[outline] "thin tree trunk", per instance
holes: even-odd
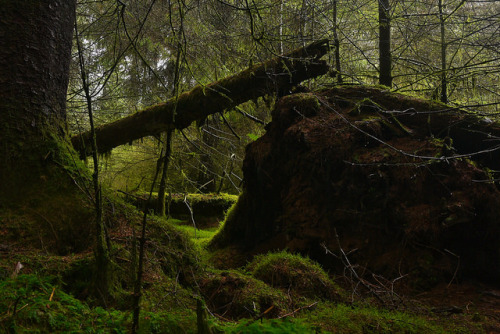
[[[176,117],[179,94],[180,71],[181,63],[181,56],[183,47],[182,43],[184,31],[184,3],[179,2],[179,19],[180,17],[179,34],[177,37],[177,50],[173,86],[174,103],[171,122],[173,123]],[[163,159],[163,168],[158,191],[157,202],[157,214],[164,217],[166,212],[165,201],[166,185],[169,165],[172,149],[172,138],[174,129],[168,129],[167,132],[165,146],[165,155]]]
[[[319,59],[329,51],[328,40],[322,40],[313,43],[304,48],[300,48],[285,55],[277,57],[236,74],[204,86],[197,86],[193,89],[180,95],[178,99],[174,98],[164,103],[156,105],[112,123],[96,128],[96,135],[97,143],[100,153],[105,153],[118,146],[149,135],[157,135],[169,129],[184,129],[196,120],[203,119],[209,115],[234,107],[244,102],[272,92],[285,92],[302,81],[311,78],[327,73],[329,68],[326,62]],[[91,154],[91,132],[86,132],[80,135],[73,136],[72,142],[76,150],[80,152],[83,157]]]
[[[391,30],[390,15],[389,11],[390,7],[389,0],[378,0],[379,22],[379,53],[380,51],[379,60],[379,80],[380,84],[390,87],[392,87],[392,77],[391,70],[392,66],[391,45]]]
[[[166,216],[166,210],[165,201],[167,174],[172,152],[172,146],[173,130],[168,130],[166,135],[165,150],[165,155],[163,158],[163,166],[162,173],[159,186],[157,202],[157,214],[161,216]]]
[[[279,50],[280,54],[284,54],[283,35],[283,26],[284,22],[283,18],[284,14],[283,12],[284,8],[284,0],[280,0],[279,15],[280,20],[279,33]]]
[[[82,85],[85,95],[92,137],[91,142],[93,165],[93,172],[92,176],[94,189],[94,203],[95,211],[96,245],[95,249],[96,267],[96,274],[94,278],[94,285],[96,297],[100,299],[105,303],[109,294],[109,266],[110,260],[107,246],[104,222],[103,221],[102,196],[99,178],[99,160],[96,139],[92,105],[92,101],[87,74],[85,68],[83,53],[78,33],[77,27],[75,24],[75,31]]]
[[[439,13],[440,27],[441,49],[441,91],[440,98],[441,102],[446,103],[448,102],[447,85],[447,79],[446,70],[447,72],[446,59],[447,54],[446,51],[447,47],[445,39],[445,19],[443,11],[443,5],[442,0],[439,0],[438,5]]]
[[[337,0],[333,0],[333,26],[334,48],[334,57],[336,74],[335,75],[337,81],[340,85],[343,81],[341,72],[340,53],[340,43],[338,35],[338,25],[337,20],[338,22],[337,13],[337,6],[338,2]]]

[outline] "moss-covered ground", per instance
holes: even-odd
[[[394,310],[374,302],[372,298],[353,298],[353,293],[337,278],[324,271],[321,266],[309,259],[283,251],[256,256],[244,266],[230,269],[232,251],[212,253],[207,244],[217,231],[216,227],[200,229],[179,220],[150,217],[148,221],[140,328],[140,333],[198,333],[200,320],[211,333],[475,333],[486,332],[488,319],[479,314],[466,312],[459,314],[431,312],[429,306],[409,302]],[[134,208],[117,200],[109,203],[105,212],[115,274],[110,305],[98,305],[88,291],[93,269],[93,253],[91,248],[62,255],[38,244],[23,243],[18,237],[22,228],[23,236],[33,238],[37,235],[35,227],[17,220],[13,215],[1,215],[0,231],[0,333],[126,333],[130,331],[132,319],[131,299],[137,264],[138,239],[141,216]],[[19,263],[24,267],[17,273],[15,269]]]

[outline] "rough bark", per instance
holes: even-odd
[[[0,132],[1,136],[0,155],[2,159],[0,166],[0,184],[11,190],[17,186],[17,182],[25,180],[30,174],[16,176],[20,174],[20,170],[29,170],[38,166],[43,157],[48,153],[45,149],[47,138],[51,135],[63,135],[65,126],[65,107],[71,49],[73,25],[75,17],[76,1],[62,0],[32,1],[1,0],[0,5]],[[36,174],[34,169],[31,174]]]
[[[193,89],[180,95],[175,110],[175,100],[171,99],[163,103],[156,105],[112,123],[104,125],[96,129],[98,148],[101,153],[107,152],[113,148],[146,136],[159,134],[169,129],[184,129],[193,122],[204,118],[212,114],[231,108],[248,100],[253,99],[271,92],[282,94],[302,81],[311,78],[327,73],[328,67],[325,61],[319,60],[329,49],[328,40],[321,40],[282,56],[277,57],[236,74],[204,86],[197,86]],[[91,152],[91,135],[88,131],[80,135],[73,136],[72,142],[76,150],[83,156],[88,156]]]
[[[71,144],[65,139],[66,117],[65,103],[68,83],[76,0],[28,0],[24,1],[0,0],[0,137],[0,222],[5,216],[14,215],[23,225],[23,242],[40,247],[47,251],[62,254],[76,252],[88,247],[92,214],[85,205],[84,195],[75,184],[76,179],[88,181],[84,166],[72,158]]]

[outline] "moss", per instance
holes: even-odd
[[[286,125],[290,124],[300,117],[313,117],[319,112],[320,108],[320,103],[316,95],[312,93],[298,93],[296,94],[289,95],[280,99],[277,106],[272,112],[272,116],[273,120],[280,119],[280,122],[284,122]]]
[[[241,228],[241,224],[237,224],[234,220],[240,216],[240,211],[243,204],[242,204],[245,200],[245,192],[238,198],[238,201],[231,206],[228,210],[226,216],[219,229],[207,245],[211,249],[220,248],[227,244],[230,239],[242,237],[241,236],[242,231],[238,230]]]
[[[120,333],[127,332],[131,325],[131,315],[129,310],[124,312],[112,309],[94,308],[66,293],[50,278],[33,275],[22,275],[14,279],[8,279],[0,283],[0,332],[9,332],[72,333],[81,332],[94,333]],[[163,312],[153,313],[146,311],[141,314],[140,324],[142,332],[157,333],[192,333],[196,332],[195,323],[195,317],[193,312]]]
[[[340,304],[320,303],[317,308],[303,315],[303,319],[307,319],[306,322],[320,327],[324,330],[339,333],[434,333],[455,333],[464,332],[464,328],[457,326],[454,328],[447,328],[437,325],[422,317],[405,313],[395,311],[391,311],[364,306],[351,306]]]
[[[199,278],[199,285],[207,305],[211,311],[226,318],[233,319],[250,318],[258,316],[269,310],[264,317],[274,317],[283,312],[289,311],[287,297],[280,291],[272,288],[261,281],[234,270],[209,270]]]
[[[151,265],[153,266],[158,265],[167,277],[179,279],[181,283],[191,282],[193,274],[203,265],[201,258],[197,252],[197,248],[193,243],[185,232],[180,231],[165,219],[158,217],[151,217],[148,225],[149,249],[155,253],[150,255],[152,260]]]
[[[342,299],[342,293],[340,288],[335,284],[331,280],[321,267],[310,259],[284,251],[276,253],[269,253],[265,255],[257,255],[247,267],[253,277],[257,278],[274,287],[288,291],[300,296],[311,298],[319,298],[338,301]]]
[[[226,211],[237,201],[238,196],[224,193],[216,194],[212,193],[208,194],[177,194],[173,193],[170,198],[166,198],[168,210],[170,216],[184,221],[189,224],[192,224],[191,211],[192,211],[194,220],[198,226],[207,226],[212,227],[216,225],[218,221],[222,220]],[[133,196],[127,196],[124,198],[141,209],[144,207],[145,198],[149,198],[149,193],[140,193]],[[149,203],[148,208],[156,208],[157,193],[153,193],[151,201]],[[184,202],[187,201],[188,205]]]
[[[10,180],[5,185],[0,192],[0,219],[11,228],[12,236],[16,238],[22,235],[26,241],[33,242],[36,247],[42,248],[46,251],[59,254],[67,254],[80,251],[88,247],[90,236],[93,216],[92,205],[83,189],[88,189],[88,184],[90,177],[88,170],[78,158],[68,142],[54,134],[47,134],[44,142],[35,148],[39,151],[23,157],[16,169],[8,172]],[[22,222],[22,229],[15,229],[15,221]]]
[[[305,323],[299,319],[294,319],[286,318],[284,319],[274,319],[261,321],[243,320],[232,328],[228,326],[224,329],[224,333],[232,333],[236,334],[247,333],[262,333],[285,334],[293,333],[298,334],[321,333],[321,330],[313,327]]]

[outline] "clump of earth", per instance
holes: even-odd
[[[499,221],[500,193],[493,179],[499,159],[489,134],[499,127],[489,120],[438,103],[405,96],[374,87],[346,86],[309,93],[292,94],[279,99],[265,135],[248,146],[244,163],[244,193],[230,213],[222,230],[210,244],[215,248],[231,247],[246,256],[233,258],[245,259],[259,253],[284,249],[308,255],[332,271],[341,273],[346,270],[346,260],[379,275],[393,277],[405,276],[415,287],[426,287],[459,277],[468,277],[492,282],[500,278],[500,225]]]

